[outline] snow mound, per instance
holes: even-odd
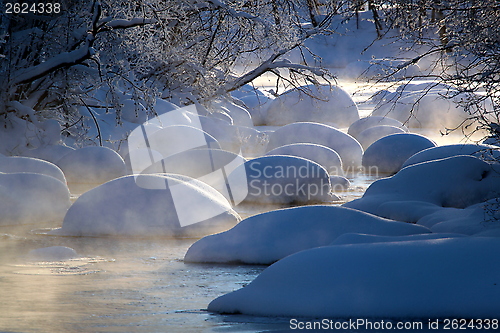
[[[253,123],[252,118],[250,114],[246,109],[241,106],[235,104],[225,99],[219,100],[212,103],[212,109],[220,110],[229,115],[233,120],[233,125],[238,126],[252,127]]]
[[[371,144],[363,154],[362,163],[365,168],[372,170],[375,168],[378,173],[384,173],[393,174],[399,171],[404,163],[408,158],[422,150],[437,146],[434,142],[423,136],[417,134],[404,133],[400,134],[393,134],[382,138]]]
[[[334,150],[323,145],[304,143],[298,143],[296,144],[292,144],[281,146],[270,151],[265,155],[287,155],[301,157],[315,162],[324,167],[330,174],[337,175],[343,175],[342,161],[338,153]]]
[[[339,127],[348,127],[355,121],[359,119],[358,109],[355,103],[346,91],[339,87],[335,86],[322,85],[322,86],[310,85],[292,89],[282,94],[271,102],[267,110],[266,124],[272,126],[277,126],[289,124],[296,122],[316,122],[333,124]]]
[[[240,98],[240,99],[247,107],[250,114],[252,118],[253,124],[255,126],[265,125],[267,116],[267,110],[273,99],[264,95],[254,94],[246,95]]]
[[[414,164],[460,155],[470,155],[481,158],[486,161],[500,160],[500,153],[497,149],[499,147],[481,144],[453,144],[451,145],[447,145],[434,147],[420,151],[412,156],[403,164],[403,168]]]
[[[152,147],[165,157],[187,150],[194,148],[193,146],[193,142],[200,143],[198,148],[202,148],[204,147],[214,149],[219,149],[221,148],[217,140],[211,135],[204,131],[194,127],[183,125],[174,125],[166,127],[154,132],[152,135],[148,135],[149,145]]]
[[[362,118],[358,120],[351,125],[348,130],[348,134],[356,138],[357,138],[360,133],[369,128],[372,127],[385,125],[397,127],[403,129],[406,133],[409,130],[399,121],[391,118],[380,116],[370,116],[368,117]]]
[[[0,211],[2,212],[0,218],[0,225],[38,224],[43,223],[54,222],[59,223],[63,218],[70,205],[70,194],[65,183],[51,176],[35,173],[0,173]]]
[[[235,128],[237,135],[237,139],[235,140],[240,148],[239,153],[243,154],[244,156],[253,157],[261,156],[265,154],[268,138],[267,133],[258,130],[253,128],[239,126]]]
[[[278,147],[298,143],[308,143],[322,145],[334,150],[339,154],[342,160],[342,164],[345,169],[357,168],[361,166],[363,151],[361,146],[352,136],[348,135],[333,127],[327,125],[316,123],[305,122],[290,124],[282,127],[273,132],[269,137],[269,141],[267,147],[268,152]]]
[[[419,219],[444,207],[464,208],[497,197],[500,186],[500,166],[493,164],[489,164],[475,157],[462,155],[413,165],[405,168],[391,177],[378,180],[369,186],[362,198],[348,202],[343,206],[357,209],[388,218],[398,219],[404,209]]]
[[[406,319],[437,318],[497,318],[500,311],[500,268],[497,257],[491,254],[500,252],[500,241],[495,238],[463,238],[333,246],[323,247],[300,252],[279,261],[262,272],[252,283],[241,289],[218,298],[209,304],[208,310],[221,313],[240,313],[249,315],[326,318],[402,318]]]
[[[33,173],[42,174],[53,177],[57,179],[66,184],[66,179],[62,171],[59,167],[54,164],[47,161],[35,158],[25,157],[21,157],[17,156],[15,157],[0,157],[0,172],[5,173]]]
[[[396,236],[428,233],[429,229],[421,226],[388,220],[358,211],[341,207],[331,206],[306,206],[293,208],[277,210],[253,216],[244,220],[233,228],[223,233],[207,236],[193,244],[185,255],[184,262],[207,262],[226,263],[239,262],[249,264],[270,264],[291,254],[307,249],[328,245],[336,238],[345,233],[366,233],[389,236]]]
[[[45,160],[52,163],[57,164],[57,161],[63,157],[66,154],[76,149],[67,146],[61,145],[47,145],[34,149],[28,150],[23,153],[23,156],[36,158],[40,159]]]
[[[72,151],[63,156],[56,164],[63,170],[65,176],[71,193],[78,194],[82,193],[101,184],[113,179],[123,176],[126,172],[125,162],[118,153],[106,147],[91,146]]]
[[[500,229],[500,213],[499,209],[500,205],[500,198],[496,198],[483,203],[477,204],[454,212],[454,214],[440,214],[440,216],[436,216],[439,212],[423,218],[422,223],[428,223],[429,220],[439,221],[430,227],[435,232],[450,232],[468,235],[474,235],[498,229]]]
[[[351,185],[350,181],[346,178],[342,176],[340,176],[332,175],[331,177],[330,175],[330,180],[332,191],[332,192],[336,193],[337,192],[342,192],[347,190]]]
[[[313,161],[298,157],[279,155],[271,155],[249,160],[243,165],[235,169],[229,176],[229,182],[235,177],[240,177],[243,167],[246,174],[248,185],[248,194],[245,199],[246,202],[265,203],[278,203],[283,204],[300,203],[329,202],[336,198],[331,195],[330,179],[326,169]]]
[[[201,237],[208,234],[225,230],[235,225],[239,220],[238,215],[232,210],[230,205],[221,194],[209,186],[197,180],[185,176],[169,174],[153,175],[127,176],[110,181],[95,188],[81,195],[67,212],[62,227],[51,232],[54,235],[81,236],[136,236]]]
[[[409,130],[399,121],[391,118],[379,116],[370,116],[368,117],[362,118],[358,120],[351,125],[348,130],[348,134],[356,138],[357,138],[360,133],[367,129],[372,127],[385,125],[392,126],[400,128],[406,132]]]
[[[341,235],[333,241],[330,245],[360,244],[370,243],[393,242],[402,242],[422,240],[428,240],[461,237],[465,237],[464,235],[455,233],[437,233],[417,234],[413,235],[391,236],[384,236],[368,234],[354,233],[347,233],[342,235]]]
[[[377,126],[371,127],[361,132],[356,138],[363,148],[365,150],[372,144],[382,138],[394,134],[401,134],[406,132],[398,127],[386,125]]]
[[[227,187],[228,183],[227,175],[231,173],[238,165],[242,165],[247,161],[242,156],[227,151],[216,149],[194,149],[175,154],[160,160],[145,169],[141,174],[167,173],[184,175],[202,181],[216,189],[226,197],[227,200],[232,200]]]
[[[73,249],[68,247],[62,246],[50,246],[52,247],[38,248],[40,249],[31,250],[28,255],[31,260],[42,261],[64,261],[69,259],[78,258],[77,252]]]

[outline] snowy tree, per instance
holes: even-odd
[[[210,0],[168,1],[155,0],[151,1],[133,0],[127,2],[105,0],[100,1],[65,1],[56,13],[2,14],[0,29],[0,83],[0,115],[5,120],[16,117],[37,125],[45,119],[57,119],[65,136],[74,136],[82,130],[80,108],[95,108],[116,111],[116,124],[120,124],[120,98],[126,93],[147,106],[151,112],[156,97],[161,96],[179,104],[204,103],[237,89],[265,73],[271,72],[279,76],[284,84],[298,85],[305,81],[318,82],[318,77],[331,78],[325,69],[309,67],[306,62],[292,63],[285,58],[290,50],[299,48],[304,52],[303,42],[316,34],[326,33],[329,20],[338,6],[337,1],[289,0],[270,1],[266,0],[234,1]],[[95,98],[100,91],[105,97]]]

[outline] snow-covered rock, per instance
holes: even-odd
[[[408,158],[422,150],[437,146],[434,142],[422,135],[406,133],[400,134],[393,134],[382,138],[371,144],[363,154],[362,163],[364,167],[370,170],[371,174],[375,167],[377,173],[384,173],[393,174],[399,171],[404,163]]]
[[[221,313],[239,313],[248,315],[323,318],[403,318],[407,319],[468,318],[497,318],[500,310],[500,266],[494,253],[500,252],[500,241],[496,238],[464,237],[450,239],[330,246],[317,248],[297,253],[279,261],[262,272],[253,282],[241,289],[218,298],[209,304],[208,310]]]
[[[212,108],[217,109],[221,109],[230,116],[233,120],[233,125],[239,126],[252,127],[253,123],[250,113],[246,109],[227,100],[220,100],[212,103]]]
[[[109,148],[96,146],[90,146],[72,151],[63,156],[56,164],[63,170],[71,193],[76,194],[82,193],[98,185],[113,179],[123,176],[126,172],[125,162],[118,153]]]
[[[340,176],[332,175],[331,177],[330,175],[330,180],[332,191],[333,193],[346,191],[351,185],[350,181],[346,178],[342,176]]]
[[[391,118],[380,116],[372,116],[368,117],[362,118],[351,124],[348,130],[348,134],[356,138],[357,138],[360,133],[369,128],[372,127],[385,125],[397,127],[403,129],[406,133],[409,130],[399,121]]]
[[[325,168],[331,175],[343,175],[342,161],[338,153],[332,149],[322,145],[306,143],[298,143],[294,144],[291,144],[278,147],[266,153],[266,155],[287,155],[301,157],[316,162]]]
[[[249,94],[251,95],[246,95],[240,98],[240,99],[247,107],[252,119],[254,126],[266,125],[267,110],[273,99],[268,97],[264,95],[254,94]]]
[[[219,192],[202,182],[185,176],[169,174],[153,175],[127,176],[113,180],[97,187],[81,195],[66,213],[62,227],[51,232],[54,235],[85,236],[147,236],[184,237],[201,237],[208,234],[225,230],[235,225],[239,220],[239,216],[231,209],[231,205]]]
[[[219,149],[221,148],[217,140],[212,136],[206,132],[198,128],[184,125],[172,125],[159,130],[148,136],[148,141],[151,148],[157,151],[165,157],[187,150],[194,148],[202,148],[204,147],[214,149]]]
[[[27,150],[23,152],[23,156],[36,158],[44,160],[56,164],[58,160],[62,158],[66,154],[76,149],[63,145],[45,145],[35,149]]]
[[[339,87],[335,86],[322,85],[322,86],[309,85],[292,89],[282,94],[271,102],[267,110],[266,125],[276,126],[290,124],[296,122],[316,122],[333,124],[339,127],[348,127],[355,121],[359,119],[358,109],[355,103],[346,91]]]
[[[227,176],[236,168],[240,165],[243,165],[247,160],[240,155],[227,151],[216,149],[194,149],[178,153],[162,159],[139,172],[143,174],[166,173],[185,175],[203,182],[213,187],[225,196],[229,201],[234,200],[229,193],[234,194],[235,190],[232,191],[228,190],[228,180]]]
[[[392,221],[358,211],[341,207],[331,206],[306,206],[277,210],[253,216],[244,220],[233,228],[223,233],[207,236],[193,244],[186,254],[184,260],[188,262],[206,262],[229,263],[239,262],[249,264],[270,264],[291,254],[307,249],[328,245],[336,238],[345,233],[366,233],[389,236],[397,236],[428,233],[429,229],[421,226],[400,222]]]
[[[77,252],[73,249],[68,247],[62,246],[52,246],[48,247],[36,249],[29,252],[28,256],[31,260],[42,261],[64,261],[70,259],[77,258],[78,256]]]
[[[363,150],[361,146],[352,136],[348,135],[333,127],[324,124],[304,122],[291,124],[282,127],[273,132],[269,137],[269,142],[267,146],[267,151],[270,151],[278,147],[298,143],[309,143],[322,145],[334,150],[339,154],[342,160],[342,164],[345,169],[359,168],[361,165]]]
[[[9,225],[50,223],[52,225],[61,221],[70,205],[70,193],[65,183],[51,176],[37,173],[0,173],[0,225]]]
[[[450,232],[468,235],[474,235],[497,229],[500,229],[500,199],[496,198],[483,203],[477,204],[454,212],[454,214],[442,214],[437,217],[438,212],[422,219],[422,223],[428,223],[432,220],[439,222],[432,225],[430,229],[434,232]]]
[[[35,158],[27,157],[14,156],[12,157],[0,157],[0,172],[5,173],[35,173],[42,174],[53,177],[57,179],[66,184],[66,179],[62,171],[59,167],[54,164],[44,160]]]
[[[333,241],[330,245],[360,244],[369,243],[394,242],[401,242],[421,240],[428,240],[448,238],[464,237],[466,236],[462,234],[452,233],[435,233],[417,234],[411,235],[393,236],[389,236],[355,233],[347,233],[341,235]]]
[[[497,197],[500,186],[500,167],[495,164],[489,164],[475,157],[462,155],[414,165],[404,168],[392,177],[377,180],[369,186],[362,198],[348,202],[343,206],[357,209],[388,218],[401,220],[404,211],[409,215],[402,220],[413,222],[444,207],[464,208]]]
[[[310,160],[298,157],[281,155],[273,155],[253,159],[248,161],[244,164],[234,170],[229,176],[229,181],[232,181],[235,177],[239,178],[243,170],[245,171],[248,184],[248,193],[244,202],[267,203],[278,203],[283,204],[300,203],[329,202],[336,198],[331,195],[330,179],[327,170],[318,164]]]
[[[477,157],[487,161],[500,160],[500,152],[497,147],[489,145],[479,144],[452,144],[429,148],[421,151],[412,156],[403,164],[402,168],[412,165],[433,160],[436,160],[459,155],[469,155]]]
[[[382,138],[394,134],[398,134],[405,133],[405,131],[398,127],[386,125],[377,126],[371,127],[361,132],[356,138],[363,148],[365,150],[372,144]]]

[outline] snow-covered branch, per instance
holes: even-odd
[[[61,68],[78,64],[90,57],[93,53],[92,45],[95,39],[91,34],[88,34],[84,45],[74,51],[61,53],[48,60],[21,73],[12,81],[13,85],[16,85],[31,82],[44,76]]]
[[[133,18],[128,20],[124,19],[117,19],[110,21],[106,23],[105,24],[106,27],[114,29],[124,29],[156,23],[156,20],[152,19],[140,18]]]

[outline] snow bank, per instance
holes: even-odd
[[[292,89],[282,94],[271,102],[267,110],[266,125],[277,126],[289,124],[296,122],[316,122],[333,124],[339,127],[348,127],[355,121],[359,119],[358,109],[355,103],[349,95],[342,88],[335,86],[322,85],[322,86],[310,85]]]
[[[236,135],[235,142],[240,149],[239,153],[243,154],[244,156],[253,157],[261,156],[265,154],[267,144],[268,140],[268,134],[253,128],[239,126],[235,127]]]
[[[63,218],[70,205],[70,195],[66,184],[54,177],[36,173],[0,173],[0,225],[38,224],[53,222],[59,223]]]
[[[402,167],[413,165],[419,163],[460,155],[470,155],[481,158],[486,161],[500,160],[500,152],[497,147],[489,145],[479,144],[453,144],[451,145],[447,145],[434,147],[420,151],[412,156],[404,163]]]
[[[336,238],[343,234],[356,232],[390,236],[396,236],[418,234],[430,232],[427,228],[411,224],[392,221],[358,211],[341,207],[331,206],[306,206],[272,211],[247,218],[231,229],[223,233],[208,236],[198,241],[191,246],[184,259],[187,262],[211,262],[224,263],[239,262],[249,264],[270,264],[289,255],[306,249],[328,245]]]
[[[493,164],[491,165],[475,157],[469,156],[457,156],[414,165],[404,168],[392,177],[378,180],[369,186],[362,198],[348,202],[343,206],[357,209],[388,218],[401,219],[402,209],[415,218],[420,218],[444,207],[464,208],[497,197],[500,186],[500,166]]]
[[[403,133],[401,134],[393,134],[382,138],[371,144],[363,154],[362,163],[364,167],[371,170],[375,167],[378,173],[386,173],[393,174],[399,171],[404,163],[408,158],[422,150],[436,146],[436,144],[432,141],[423,136],[417,134]]]
[[[303,143],[298,143],[296,144],[291,144],[278,147],[270,151],[265,155],[287,155],[301,157],[315,162],[324,167],[330,174],[337,175],[343,175],[342,161],[338,153],[334,150],[323,145]]]
[[[77,258],[78,256],[77,252],[73,249],[68,247],[62,246],[52,246],[48,247],[36,249],[29,252],[28,256],[31,260],[42,261],[64,261],[70,259]]]
[[[127,176],[113,180],[97,187],[81,195],[70,208],[65,216],[62,228],[52,231],[52,235],[87,236],[138,236],[201,237],[208,234],[225,230],[235,225],[239,220],[238,216],[224,197],[211,187],[197,180],[185,176],[169,174],[162,175],[141,175],[136,179],[132,176]]]
[[[363,151],[361,146],[352,136],[348,135],[333,127],[327,125],[316,123],[305,122],[290,124],[282,127],[270,134],[267,148],[267,152],[278,147],[298,143],[309,143],[322,145],[334,150],[339,154],[342,160],[343,167],[346,169],[357,168],[361,166]]]
[[[442,318],[497,318],[500,311],[500,266],[494,253],[500,252],[500,240],[493,238],[466,238],[419,241],[331,246],[304,251],[283,259],[268,268],[246,287],[218,298],[209,304],[208,310],[221,313],[240,313],[249,315],[327,318],[397,318],[401,319]]]
[[[121,119],[129,122],[137,124],[141,124],[147,121],[148,117],[145,107],[138,101],[137,101],[131,99],[127,99],[122,102],[121,115]]]
[[[229,182],[235,177],[240,177],[243,168],[245,169],[248,185],[248,194],[245,199],[246,202],[291,204],[292,203],[310,203],[329,202],[336,198],[331,195],[330,179],[327,170],[313,161],[298,157],[279,155],[271,155],[250,160],[233,171],[229,176]]]
[[[66,184],[66,179],[62,171],[59,167],[52,163],[39,159],[27,157],[21,157],[18,156],[14,157],[0,157],[0,172],[5,173],[33,173],[42,174],[53,177],[57,179]]]
[[[365,150],[372,144],[378,140],[384,137],[394,134],[398,134],[405,133],[405,131],[398,127],[386,125],[377,126],[371,127],[361,132],[356,138],[363,148]]]
[[[118,153],[109,148],[96,146],[90,146],[72,151],[63,156],[56,164],[64,171],[68,184],[71,193],[76,194],[82,193],[98,185],[113,179],[123,176],[126,172],[125,162]]]

